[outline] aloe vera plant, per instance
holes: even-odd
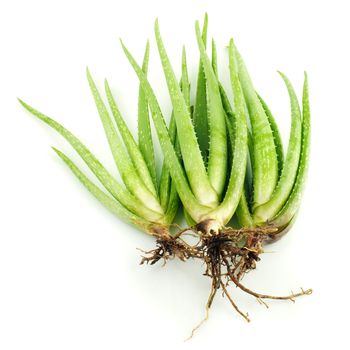
[[[253,292],[241,284],[241,280],[245,273],[255,268],[265,242],[278,238],[290,228],[297,214],[306,177],[310,144],[310,115],[307,76],[305,76],[301,111],[295,91],[287,77],[280,73],[289,93],[291,109],[291,128],[288,147],[285,157],[277,124],[266,103],[255,90],[245,64],[232,38],[228,47],[230,86],[233,97],[232,106],[228,93],[220,82],[216,46],[213,39],[211,59],[207,52],[207,34],[208,18],[205,14],[203,29],[196,21],[195,30],[200,57],[197,69],[198,75],[194,105],[192,105],[185,48],[182,52],[182,74],[180,80],[176,77],[161,36],[158,21],[155,22],[155,36],[159,55],[173,109],[168,126],[147,75],[149,56],[149,44],[147,43],[143,64],[139,65],[125,45],[121,42],[125,54],[140,82],[138,104],[138,144],[134,139],[123,118],[107,81],[105,87],[109,110],[103,100],[88,70],[88,82],[114,159],[124,184],[119,183],[77,137],[58,123],[20,100],[21,104],[30,112],[61,134],[72,146],[106,190],[102,191],[87,177],[69,157],[58,150],[53,149],[89,191],[102,203],[120,217],[130,222],[142,230],[156,237],[158,246],[143,257],[142,262],[154,263],[161,259],[177,257],[183,260],[194,258],[204,261],[207,275],[212,279],[212,286],[206,308],[208,312],[217,290],[221,289],[235,309],[249,322],[249,317],[240,311],[226,290],[227,281],[233,282],[237,287],[261,301],[268,298],[293,300],[296,296],[310,294],[311,290],[280,297]],[[161,174],[158,179],[150,123],[152,119],[164,158]],[[171,229],[181,201],[189,228],[172,233]],[[195,245],[190,245],[184,238],[189,229],[199,240]],[[230,227],[229,222],[235,214],[241,227]]]

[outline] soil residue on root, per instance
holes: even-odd
[[[141,265],[145,263],[152,265],[156,264],[159,260],[163,260],[163,265],[169,260],[174,258],[178,258],[182,261],[186,261],[190,258],[197,258],[201,259],[202,255],[199,249],[195,245],[194,247],[188,244],[181,238],[182,232],[174,236],[166,235],[154,235],[156,238],[156,248],[150,251],[140,250],[147,255],[142,256]]]
[[[194,227],[180,232],[173,236],[167,235],[160,235],[156,236],[156,248],[145,253],[140,264],[148,263],[152,265],[163,259],[164,265],[169,259],[178,258],[183,261],[193,258],[201,260],[205,265],[205,271],[204,275],[211,279],[211,290],[206,305],[206,316],[193,330],[190,337],[192,337],[194,333],[208,318],[209,310],[216,294],[220,289],[227,298],[232,306],[246,321],[250,321],[248,314],[241,311],[235,303],[228,291],[227,287],[232,283],[242,291],[255,297],[259,303],[268,306],[264,299],[287,300],[294,301],[295,297],[312,294],[312,290],[310,289],[284,296],[276,296],[263,294],[255,292],[244,286],[241,281],[246,273],[256,268],[256,264],[260,259],[259,255],[263,252],[263,247],[264,243],[270,240],[277,231],[276,227],[268,226],[259,228],[245,229],[240,229],[224,228],[216,232],[212,230],[206,230],[206,223],[201,223]],[[197,243],[193,245],[188,244],[183,237],[190,232],[197,237]]]

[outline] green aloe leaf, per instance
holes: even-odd
[[[182,71],[180,88],[182,93],[189,112],[190,114],[190,103],[191,105],[190,98],[190,84],[188,74],[188,68],[187,64],[186,51],[185,47],[183,47],[182,54]]]
[[[226,124],[225,115],[222,104],[218,81],[213,69],[211,62],[206,52],[202,38],[198,22],[196,22],[196,33],[198,46],[200,51],[201,59],[203,66],[206,80],[207,98],[207,112],[209,127],[209,138],[210,140],[208,162],[208,175],[211,184],[219,196],[221,196],[226,182],[227,168],[227,149]]]
[[[160,201],[163,208],[167,208],[168,206],[170,194],[171,190],[170,191],[171,185],[171,176],[169,170],[164,161],[162,168],[160,179],[159,190]],[[169,131],[169,136],[173,145],[175,145],[176,135],[176,125],[173,112],[170,120]]]
[[[265,222],[274,217],[282,207],[288,198],[293,187],[298,169],[301,145],[302,131],[302,125],[300,108],[296,94],[289,80],[284,74],[280,73],[286,85],[290,97],[291,111],[291,128],[288,149],[286,156],[286,158],[278,184],[269,201],[256,208],[254,212],[254,221],[260,224]]]
[[[235,137],[235,115],[231,106],[229,100],[225,91],[222,85],[220,83],[220,91],[223,105],[227,118],[227,124],[228,134],[230,141],[232,155],[234,153]],[[243,189],[239,203],[236,210],[235,214],[241,227],[253,227],[253,221],[252,217],[246,197],[245,191]],[[245,183],[246,181],[246,187],[251,187],[251,184],[249,183],[250,179],[248,179],[248,174],[246,174]],[[247,164],[247,168],[246,172],[248,172],[249,164]],[[248,134],[248,140],[249,138],[249,132]],[[248,189],[248,195],[250,192]]]
[[[284,156],[283,145],[278,127],[278,126],[267,104],[266,103],[258,93],[257,95],[258,97],[267,117],[270,125],[274,140],[277,158],[278,164],[278,172],[280,178],[282,172],[284,161]]]
[[[209,148],[208,126],[207,111],[206,82],[202,61],[200,58],[197,79],[196,95],[193,114],[193,118],[195,130],[198,140],[199,145],[202,155],[204,162],[207,163],[208,152]],[[207,42],[208,19],[208,15],[205,14],[203,27],[202,30],[202,40],[205,47]]]
[[[226,224],[232,217],[240,201],[243,190],[248,153],[248,136],[244,98],[242,88],[239,80],[237,63],[236,58],[236,49],[233,41],[231,38],[229,48],[229,63],[231,83],[234,97],[235,115],[235,128],[234,135],[235,135],[233,151],[233,156],[230,174],[230,178],[224,199],[218,208],[214,213],[215,217],[219,219],[222,224]]]
[[[182,56],[182,73],[180,85],[183,96],[190,112],[190,84],[188,76],[188,70],[185,47],[183,47]],[[170,193],[167,211],[166,216],[169,221],[172,221],[177,213],[180,204],[180,200],[176,189],[176,185],[174,181],[171,181],[170,188]],[[176,130],[176,126],[175,124],[174,143],[176,152],[180,161],[182,161],[182,157],[181,152],[179,140]]]
[[[96,106],[106,134],[111,151],[120,174],[126,186],[132,194],[140,200],[144,205],[157,212],[163,215],[163,211],[156,197],[148,190],[143,181],[138,175],[136,170],[125,149],[119,137],[105,105],[91,76],[89,70],[87,70],[87,77],[91,91],[95,101]],[[117,115],[116,106],[112,104],[112,108]],[[110,99],[111,95],[109,95]]]
[[[56,148],[52,147],[56,154],[61,158],[83,185],[95,198],[112,212],[120,218],[138,227],[144,231],[148,233],[149,222],[134,214],[128,210],[117,201],[109,196],[101,190],[90,180],[87,177],[70,158]]]
[[[200,219],[209,209],[208,207],[201,205],[193,194],[188,184],[186,175],[179,160],[173,145],[156,97],[144,73],[130,53],[122,43],[125,54],[140,80],[143,89],[147,97],[155,127],[156,127],[158,137],[164,156],[165,162],[170,172],[172,179],[176,186],[177,190],[182,202],[193,218]]]
[[[254,188],[253,209],[269,200],[275,188],[278,178],[278,163],[275,144],[273,135],[269,121],[257,95],[244,62],[237,50],[236,54],[238,62],[240,81],[248,109],[253,138],[254,157],[252,166],[254,171],[254,175],[253,182]]]
[[[307,74],[305,72],[304,82],[302,108],[303,109],[302,116],[302,140],[300,157],[297,175],[292,191],[285,205],[271,222],[273,224],[279,227],[282,227],[290,223],[297,213],[300,206],[302,194],[306,180],[309,160],[310,146],[310,117],[309,94]]]
[[[217,79],[218,79],[218,71],[217,56],[217,52],[216,45],[214,39],[212,39],[212,60],[211,62],[214,73]]]
[[[162,215],[153,211],[146,207],[126,189],[122,187],[104,167],[100,162],[78,138],[60,124],[51,118],[38,111],[21,100],[19,98],[19,101],[25,109],[51,127],[64,137],[71,145],[84,161],[90,169],[94,175],[98,178],[101,183],[111,194],[116,199],[131,212],[147,220],[157,222],[162,220]]]
[[[119,110],[110,88],[107,80],[105,80],[105,87],[106,93],[111,110],[118,127],[120,133],[122,137],[130,158],[139,178],[144,184],[154,197],[157,198],[157,192],[154,186],[153,180],[147,165],[140,150],[137,145],[122,116]]]
[[[139,148],[145,160],[147,165],[155,187],[157,187],[156,165],[155,161],[153,141],[152,140],[152,135],[150,123],[149,111],[148,102],[145,94],[140,84],[139,90],[138,105],[138,132]],[[143,61],[142,68],[143,72],[147,75],[148,70],[149,58],[149,42],[147,42],[146,48]]]
[[[165,77],[167,82],[169,92],[172,102],[180,146],[187,177],[193,192],[201,204],[208,206],[215,206],[218,200],[217,195],[208,178],[193,126],[190,112],[187,105],[184,97],[178,84],[163,43],[159,29],[158,21],[155,22],[155,31],[156,39]]]
[[[171,180],[171,176],[166,164],[163,164],[162,172],[161,177],[161,184],[160,188],[161,200],[166,203],[167,211],[166,215],[169,220],[174,218],[177,212],[179,205],[179,198],[177,194],[176,189],[175,183]],[[187,105],[190,106],[190,84],[188,78],[188,71],[187,66],[186,53],[185,48],[183,48],[182,55],[182,75],[180,83],[180,87],[185,99]],[[177,136],[175,119],[173,113],[172,113],[169,130],[169,134],[176,151],[178,157],[181,162],[181,158],[182,160],[180,147]]]
[[[254,222],[252,216],[250,212],[248,203],[247,201],[245,192],[243,191],[238,205],[235,213],[238,221],[241,227],[245,228],[254,227]]]

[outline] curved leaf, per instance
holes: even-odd
[[[185,207],[189,212],[191,216],[199,220],[204,214],[208,212],[209,208],[200,204],[190,189],[186,176],[178,158],[170,137],[161,111],[156,97],[144,73],[130,53],[122,43],[122,46],[126,56],[139,78],[143,89],[147,97],[151,109],[151,113],[157,132],[158,137],[164,156],[165,163],[170,171],[172,179],[175,183],[177,191]]]
[[[227,169],[227,149],[226,126],[225,115],[222,104],[219,88],[219,84],[211,63],[204,46],[198,22],[196,22],[196,33],[198,46],[200,51],[201,59],[203,66],[206,80],[207,98],[207,111],[209,130],[209,138],[210,142],[209,146],[208,167],[208,175],[211,184],[219,196],[221,197],[226,181]]]
[[[309,158],[310,148],[310,112],[309,99],[308,80],[306,72],[305,74],[304,80],[303,97],[303,101],[302,138],[301,151],[299,164],[298,171],[295,183],[292,191],[286,203],[282,209],[271,222],[271,223],[280,227],[288,224],[294,217],[299,209],[303,190],[306,182]]]
[[[64,137],[71,145],[84,161],[93,173],[99,180],[104,187],[124,206],[133,213],[141,217],[150,221],[157,222],[162,220],[162,215],[147,208],[136,198],[128,191],[120,185],[108,171],[104,167],[99,161],[78,138],[73,135],[70,131],[66,129],[60,124],[54,120],[38,111],[19,99],[19,101],[25,109],[51,127]]]
[[[208,206],[215,206],[218,200],[217,195],[208,178],[197,140],[192,122],[191,115],[177,81],[168,57],[160,34],[158,21],[155,22],[155,32],[159,55],[162,63],[164,73],[167,83],[169,92],[172,102],[182,156],[184,162],[184,166],[189,183],[194,194],[201,204]]]
[[[108,140],[112,154],[118,169],[126,186],[132,194],[134,194],[144,205],[157,212],[163,215],[163,211],[157,199],[147,188],[139,177],[126,151],[123,146],[104,103],[92,78],[88,69],[87,72],[87,77],[94,100]],[[113,113],[116,113],[115,108]]]
[[[56,148],[52,147],[56,153],[66,164],[83,185],[95,198],[112,212],[120,218],[136,226],[146,232],[149,233],[147,229],[149,227],[150,223],[129,211],[116,200],[112,198],[106,194],[101,190],[90,180],[86,176],[76,165],[70,158]]]
[[[253,209],[259,205],[268,201],[276,186],[278,178],[278,164],[275,145],[273,136],[269,121],[255,91],[251,80],[242,58],[236,50],[236,56],[238,61],[240,81],[245,98],[246,104],[248,108],[250,121],[253,137],[254,156],[253,161],[254,174],[253,181],[254,188]]]
[[[150,124],[148,102],[145,94],[140,84],[139,90],[138,105],[138,134],[139,148],[148,167],[151,176],[153,181],[154,187],[157,187],[156,165],[155,160],[153,143],[152,138],[152,134]],[[147,41],[142,67],[143,72],[147,75],[149,59],[149,42]]]
[[[255,208],[254,213],[254,221],[259,224],[264,223],[276,215],[285,203],[289,196],[293,187],[298,169],[301,145],[301,139],[302,125],[300,107],[294,90],[290,82],[286,76],[280,73],[286,85],[290,97],[291,111],[291,126],[289,142],[286,158],[278,184],[269,201]]]

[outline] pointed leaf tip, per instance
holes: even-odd
[[[156,30],[159,30],[159,21],[157,17],[155,20],[155,22],[154,26]]]
[[[279,70],[277,70],[277,72],[283,79],[286,78],[286,75],[282,72]]]
[[[63,153],[55,147],[53,146],[51,146],[51,149],[57,154],[61,157],[61,156]]]
[[[182,59],[183,61],[186,60],[186,50],[185,45],[183,45],[182,50]]]
[[[34,110],[36,113],[35,109],[19,98],[18,99],[19,103],[28,111],[31,113],[33,113],[32,111]]]

